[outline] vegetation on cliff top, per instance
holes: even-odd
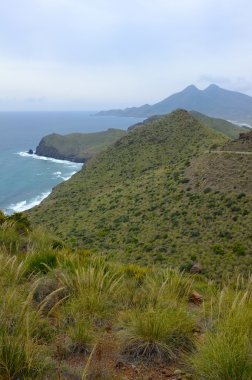
[[[113,129],[111,128],[106,131],[93,133],[74,133],[66,135],[53,134],[43,137],[36,149],[36,154],[48,157],[51,157],[59,159],[63,159],[80,162],[84,162],[90,158],[104,150],[111,144],[125,135],[126,133],[125,131],[118,129]]]
[[[219,132],[232,139],[238,138],[241,132],[242,133],[246,133],[251,130],[250,129],[249,127],[240,127],[232,123],[225,120],[219,118],[215,118],[207,116],[195,111],[190,111],[190,114],[195,118],[202,124],[218,132]],[[136,128],[152,123],[152,122],[160,117],[160,116],[155,115],[155,116],[150,117],[140,123],[138,123],[129,127],[128,130],[131,131]]]

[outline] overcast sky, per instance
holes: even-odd
[[[191,84],[204,88],[211,83],[215,83],[225,88],[239,91],[252,95],[252,0],[77,0],[0,0],[0,110],[58,109],[69,110],[80,109],[92,110],[154,103]]]

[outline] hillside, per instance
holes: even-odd
[[[103,150],[120,138],[124,136],[127,133],[125,131],[118,129],[113,129],[111,128],[106,131],[93,133],[74,133],[66,135],[53,134],[43,137],[36,149],[36,154],[42,156],[78,162],[84,162]]]
[[[215,130],[224,134],[232,139],[235,139],[239,137],[240,133],[245,133],[251,130],[247,127],[240,127],[232,123],[225,120],[219,118],[215,118],[207,116],[195,111],[191,111],[190,113],[203,124]]]
[[[204,188],[208,188],[213,191],[230,192],[235,192],[240,193],[240,196],[246,194],[252,195],[252,131],[245,133],[240,133],[239,138],[226,143],[219,149],[214,149],[201,155],[200,157],[192,161],[192,163],[186,171],[186,175],[190,180],[189,185],[193,191],[199,192],[204,190]]]
[[[252,155],[252,131],[245,133],[240,133],[239,138],[229,142],[224,145],[223,150],[227,151],[246,152],[250,152]]]
[[[111,254],[120,260],[147,263],[156,262],[160,264],[187,265],[196,260],[202,264],[207,275],[219,278],[236,271],[246,272],[252,261],[251,252],[252,247],[251,234],[248,228],[252,221],[252,197],[248,194],[240,195],[239,189],[221,192],[212,190],[203,186],[202,191],[194,192],[188,183],[191,179],[186,176],[185,171],[195,159],[200,158],[210,147],[224,144],[226,140],[224,136],[202,125],[191,115],[185,111],[179,110],[169,115],[162,117],[145,126],[137,128],[90,161],[81,171],[65,183],[56,187],[50,196],[37,207],[30,211],[29,215],[33,223],[39,223],[53,230],[60,237],[74,245],[81,246]],[[236,253],[236,248],[240,243],[243,248],[242,255]]]
[[[238,193],[238,196],[243,197],[247,194],[252,195],[252,154],[243,154],[236,152],[232,153],[231,151],[226,152],[224,151],[211,151],[203,154],[200,158],[193,160],[191,165],[186,171],[186,177],[191,180],[188,183],[192,190],[198,193],[204,191],[205,188],[215,192],[218,191],[228,194],[233,192]],[[237,204],[233,208],[240,207]],[[244,208],[243,212],[247,212]]]
[[[220,88],[216,85],[212,84],[204,90],[200,90],[192,84],[182,91],[172,95],[161,101],[153,105],[146,105],[139,107],[135,107],[119,110],[101,111],[99,115],[131,116],[140,117],[148,117],[148,116],[165,114],[173,111],[178,108],[182,108],[189,111],[193,110],[213,117],[242,122],[252,122],[252,97],[241,93]]]
[[[223,134],[232,139],[238,138],[241,132],[242,133],[246,133],[251,130],[250,129],[249,127],[240,127],[232,123],[222,119],[210,117],[195,111],[190,111],[190,114],[195,118],[201,123],[206,126],[214,130]],[[156,119],[160,117],[161,116],[155,115],[144,120],[144,121],[131,126],[128,129],[128,131],[132,131],[136,128],[144,126],[149,124],[156,120]]]

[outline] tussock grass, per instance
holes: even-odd
[[[194,322],[191,316],[182,308],[178,308],[174,309],[156,310],[150,309],[143,312],[138,310],[128,312],[123,319],[123,330],[121,334],[123,338],[124,352],[135,358],[144,358],[149,360],[155,358],[171,360],[176,360],[182,351],[189,351],[193,348],[194,344],[193,328]]]
[[[85,315],[90,317],[99,316],[105,316],[106,314],[110,314],[113,309],[113,302],[120,291],[122,282],[122,275],[119,274],[108,269],[107,264],[102,263],[100,264],[96,259],[94,262],[86,267],[76,268],[74,273],[62,273],[61,279],[63,286],[65,286],[73,296],[71,306],[72,309],[78,308],[82,310]]]
[[[45,251],[37,252],[32,252],[29,256],[28,255],[25,261],[25,275],[28,276],[32,274],[42,273],[46,273],[52,269],[57,267],[58,262],[57,259],[57,255],[54,251],[50,250]]]
[[[27,339],[23,336],[12,336],[4,335],[0,337],[0,378],[8,380],[17,379],[17,378],[22,379],[32,378],[42,372],[43,366],[44,366],[41,361],[42,357],[39,357],[40,352],[36,344],[31,340]]]
[[[244,281],[239,277],[235,289],[225,288],[220,294],[214,306],[210,315],[211,320],[210,329],[207,331],[203,341],[198,347],[198,352],[193,357],[191,361],[195,372],[196,379],[213,380],[248,380],[252,379],[252,349],[251,345],[252,337],[252,308],[251,285],[251,278],[247,283],[247,288],[240,291],[240,286],[244,287]]]
[[[171,268],[162,269],[156,266],[146,268],[135,264],[123,264],[111,261],[106,257],[84,250],[77,249],[73,250],[56,244],[53,236],[48,236],[44,233],[30,232],[19,226],[19,232],[15,229],[18,221],[8,221],[8,225],[0,213],[0,226],[18,233],[22,243],[15,253],[12,246],[3,241],[0,247],[0,379],[25,379],[58,378],[68,366],[73,374],[78,370],[71,365],[78,358],[82,358],[85,378],[119,378],[120,372],[114,372],[114,367],[103,367],[102,362],[96,363],[98,355],[97,346],[106,350],[106,339],[113,341],[117,357],[122,356],[123,361],[137,364],[143,361],[150,364],[158,362],[165,366],[178,363],[189,365],[195,379],[204,380],[251,380],[252,302],[252,278],[238,277],[236,282],[231,281],[222,287],[199,276],[193,276]],[[189,305],[188,300],[193,289],[203,294],[204,301],[201,306]],[[20,224],[23,218],[18,217]]]

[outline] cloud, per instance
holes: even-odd
[[[250,20],[252,5],[249,0],[240,0],[238,7],[236,0],[182,0],[178,2],[165,0],[130,0],[123,2],[112,0],[25,0],[10,0],[0,3],[0,86],[6,97],[20,99],[21,105],[44,107],[59,105],[63,107],[93,107],[102,108],[155,102],[192,83],[206,85],[212,82],[235,89],[243,90],[252,95],[251,75],[252,53],[252,24]],[[28,102],[27,99],[41,99],[47,99],[42,102]]]

